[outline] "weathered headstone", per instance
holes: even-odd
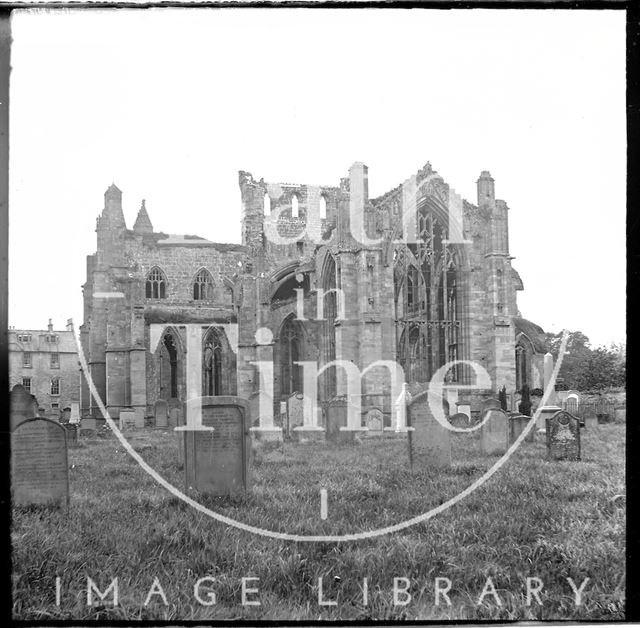
[[[87,417],[80,420],[80,430],[90,430],[97,431],[97,420],[91,417]]]
[[[80,411],[79,404],[77,403],[72,403],[71,406],[71,410],[69,420],[70,423],[80,423]]]
[[[145,412],[144,408],[140,407],[134,407],[134,420],[136,429],[143,429],[145,426]]]
[[[21,423],[26,420],[34,418],[38,416],[38,405],[34,398],[22,385],[18,384],[13,387],[10,394],[10,430],[12,431]]]
[[[121,410],[119,414],[119,429],[123,432],[131,430],[135,428],[135,413],[131,410]]]
[[[252,426],[254,427],[258,426],[259,422],[259,416],[260,407],[259,409],[260,397],[260,392],[253,392],[248,398],[251,420],[252,420]]]
[[[467,416],[468,423],[470,424],[471,420],[471,406],[468,404],[458,404],[457,409],[457,413],[459,414],[463,414]]]
[[[459,428],[468,428],[470,425],[469,417],[465,414],[461,413],[457,413],[450,417],[449,421],[452,426]]]
[[[481,416],[484,416],[485,411],[492,409],[501,409],[500,401],[495,398],[488,398],[482,402],[481,409]]]
[[[288,424],[289,433],[296,427],[303,425],[304,419],[304,396],[300,393],[294,393],[288,398],[287,402]]]
[[[626,420],[626,406],[616,406],[614,409],[615,422],[625,422]]]
[[[333,442],[344,442],[353,441],[355,432],[347,432],[339,430],[342,427],[346,427],[348,423],[348,401],[344,398],[336,398],[331,400],[327,407],[327,417],[326,440]]]
[[[435,417],[429,402],[430,396],[429,390],[414,396],[407,408],[407,420],[409,427],[413,429],[408,432],[408,442],[410,463],[413,468],[427,467],[448,468],[452,463],[450,430],[439,422]],[[442,399],[436,399],[433,403],[441,403],[443,407],[443,416],[447,417],[444,412],[444,404]]]
[[[60,422],[66,424],[70,422],[71,407],[65,407],[62,412],[61,416],[60,417]]]
[[[575,391],[567,391],[565,402],[565,409],[570,413],[576,415],[579,409],[580,401],[579,394]]]
[[[173,428],[181,424],[180,419],[181,409],[173,407],[169,409],[168,416],[168,427]]]
[[[580,429],[578,419],[565,411],[559,411],[552,417],[547,419],[546,426],[547,453],[550,460],[580,460],[581,455],[580,436]]]
[[[184,432],[185,440],[185,476],[187,489],[192,489],[211,495],[225,495],[242,493],[249,488],[251,481],[251,450],[249,405],[245,399],[229,396],[201,397],[202,424],[206,427],[212,427],[214,431],[193,430]]]
[[[161,399],[157,401],[154,406],[155,424],[156,428],[164,428],[168,427],[168,405],[166,401]]]
[[[598,418],[594,406],[591,404],[583,405],[582,412],[582,416],[586,430],[593,429],[598,426]]]
[[[508,416],[503,410],[492,408],[485,411],[481,419],[486,420],[481,428],[481,446],[482,452],[486,455],[497,455],[505,453],[508,447]]]
[[[11,475],[12,497],[14,505],[49,504],[68,505],[69,491],[67,452],[65,428],[57,422],[43,418],[36,418],[21,422],[11,434]]]
[[[526,428],[532,418],[526,415],[516,414],[509,417],[508,421],[509,427],[509,445],[513,444],[515,441]],[[532,426],[524,440],[528,442],[533,442],[535,435],[535,426]]]
[[[63,426],[66,431],[67,443],[68,447],[78,447],[78,428],[77,424],[65,423],[64,422]]]
[[[382,435],[383,431],[384,423],[384,417],[382,411],[378,408],[372,408],[367,411],[365,418],[365,425],[368,429],[368,435]]]

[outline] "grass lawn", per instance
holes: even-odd
[[[69,450],[71,505],[69,513],[39,508],[13,510],[13,612],[16,619],[226,620],[239,618],[275,620],[360,619],[533,619],[624,620],[625,511],[613,497],[624,492],[625,425],[609,424],[582,431],[582,462],[546,462],[544,442],[524,443],[491,479],[469,496],[432,520],[389,535],[355,542],[305,543],[264,538],[224,525],[201,514],[160,487],[134,462],[114,436],[85,440],[79,448]],[[284,462],[254,461],[252,493],[243,498],[199,498],[209,508],[248,524],[295,534],[341,534],[366,531],[398,523],[426,511],[459,493],[498,459],[482,456],[475,435],[454,435],[452,470],[409,469],[406,440],[395,438],[365,439],[361,445],[285,444]],[[174,434],[156,429],[127,435],[134,448],[162,475],[182,490],[184,481]],[[117,577],[118,604],[114,607],[112,594],[91,607],[87,605],[87,577],[102,591]],[[205,606],[193,595],[197,580],[208,577],[197,590],[205,603],[214,591],[216,604]],[[328,518],[320,518],[320,491],[328,490]],[[539,604],[534,595],[527,606],[527,577],[532,588],[542,585]],[[588,578],[578,606],[568,577],[578,587]],[[260,605],[242,605],[243,578],[259,578],[245,582],[247,601],[259,601]],[[336,605],[319,605],[318,578],[323,580],[323,601]],[[435,588],[448,589],[448,593],[435,604]],[[56,605],[56,577],[60,577],[60,604]]]

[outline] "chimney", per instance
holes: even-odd
[[[49,318],[48,323],[48,331],[51,332],[53,331],[53,327],[52,320],[53,319]]]
[[[73,331],[73,320],[70,318],[68,318],[66,324],[66,330],[69,331]]]

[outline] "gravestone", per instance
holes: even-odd
[[[326,420],[327,424],[326,433],[326,440],[333,442],[342,442],[353,441],[355,432],[348,432],[340,430],[341,427],[346,427],[348,423],[348,401],[343,398],[337,398],[330,401],[326,410]]]
[[[92,428],[82,427],[82,424],[78,429],[78,436],[82,438],[93,438],[97,437],[97,430]]]
[[[260,398],[260,392],[255,392],[250,395],[248,399],[249,405],[249,409],[252,422],[252,427],[257,427],[259,424],[260,410],[259,406]]]
[[[66,433],[65,428],[56,421],[43,418],[36,418],[21,422],[11,434],[11,478],[12,498],[14,505],[30,505],[34,504],[69,505],[69,489]]]
[[[78,428],[77,424],[65,423],[64,422],[63,426],[66,431],[67,443],[68,447],[78,447]]]
[[[435,418],[429,403],[429,390],[414,396],[407,408],[407,424],[414,429],[408,431],[408,444],[410,465],[414,468],[430,467],[443,468],[448,468],[452,465],[450,430],[444,426]],[[444,414],[445,406],[442,399],[436,401],[442,403]]]
[[[168,416],[168,427],[173,428],[181,424],[180,413],[181,415],[181,409],[173,407],[169,409]]]
[[[495,398],[488,398],[482,402],[480,416],[484,416],[485,411],[491,409],[501,409],[500,401]]]
[[[10,393],[10,430],[12,431],[23,421],[37,417],[38,404],[33,397],[22,385],[18,384],[13,387]]]
[[[60,419],[60,423],[68,424],[70,421],[71,408],[69,407],[65,407],[62,412]]]
[[[80,423],[80,413],[79,404],[77,403],[72,403],[71,406],[71,410],[69,420],[70,423]]]
[[[46,411],[44,407],[39,407],[38,410],[38,416],[42,418],[46,418]]]
[[[469,418],[466,414],[459,412],[450,417],[449,421],[452,426],[459,428],[466,428],[470,427],[470,423]]]
[[[372,408],[367,411],[365,418],[365,425],[368,429],[368,435],[382,435],[384,426],[384,417],[382,411],[378,408]]]
[[[497,455],[504,454],[508,447],[508,432],[509,428],[508,421],[508,416],[502,409],[490,408],[482,415],[482,420],[486,420],[480,429],[481,451],[486,455]]]
[[[97,420],[91,417],[87,417],[80,420],[80,428],[81,432],[83,429],[97,431]]]
[[[164,400],[157,400],[154,406],[155,427],[160,428],[168,428],[168,403]]]
[[[135,428],[135,413],[131,410],[121,410],[119,414],[119,429],[123,432],[131,430]]]
[[[520,435],[526,428],[532,418],[526,415],[519,414],[515,414],[509,417],[508,421],[509,429],[509,445],[513,444]],[[529,431],[525,439],[526,442],[533,442],[535,437],[535,424]]]
[[[559,411],[552,417],[547,419],[546,426],[547,456],[549,460],[568,460],[575,461],[580,460],[581,455],[580,436],[580,428],[578,419],[565,411]]]
[[[288,425],[289,434],[292,432],[293,428],[303,425],[304,419],[304,415],[303,406],[304,398],[301,393],[294,393],[288,398],[287,403]]]
[[[614,408],[614,412],[615,422],[625,422],[626,420],[626,406],[617,406]]]
[[[213,431],[194,430],[184,431],[185,445],[185,473],[186,487],[210,495],[217,496],[244,493],[251,485],[251,448],[249,404],[245,399],[231,396],[201,397],[202,424],[206,427],[212,427]]]
[[[592,404],[583,404],[581,411],[584,425],[587,430],[596,428],[598,424],[598,418],[596,413],[595,408]]]
[[[468,404],[458,404],[457,409],[457,413],[459,414],[463,414],[467,416],[467,420],[470,425],[471,421],[471,406]]]
[[[145,409],[137,406],[134,410],[134,421],[136,429],[143,429],[145,426]]]

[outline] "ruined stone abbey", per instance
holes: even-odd
[[[428,165],[381,197],[369,199],[367,166],[356,162],[336,186],[322,186],[264,182],[243,171],[238,174],[242,201],[242,244],[215,243],[197,236],[171,235],[155,230],[144,203],[131,230],[125,225],[120,190],[113,184],[106,190],[104,208],[97,220],[97,252],[88,256],[81,341],[93,382],[113,417],[126,408],[149,415],[157,399],[178,404],[187,400],[187,326],[200,325],[201,353],[200,386],[202,396],[231,394],[249,398],[258,391],[258,361],[273,363],[272,399],[276,424],[281,401],[302,390],[301,361],[314,361],[319,368],[336,360],[349,360],[362,371],[379,360],[397,361],[412,392],[424,388],[441,366],[452,363],[444,375],[448,384],[470,384],[448,400],[477,414],[482,399],[495,396],[503,385],[511,396],[525,383],[542,388],[542,354],[536,325],[520,318],[515,294],[524,287],[509,252],[507,203],[495,198],[494,181],[486,170],[478,177],[476,205],[464,200]],[[387,370],[377,366],[364,373],[361,384],[362,409],[379,408],[389,426],[393,406]],[[318,424],[322,424],[327,403],[348,393],[342,368],[330,367],[317,380]],[[491,388],[475,387],[476,375],[465,360],[484,366],[491,379]],[[84,381],[81,398],[83,416],[100,415]],[[255,336],[260,327],[269,329],[270,333]]]

